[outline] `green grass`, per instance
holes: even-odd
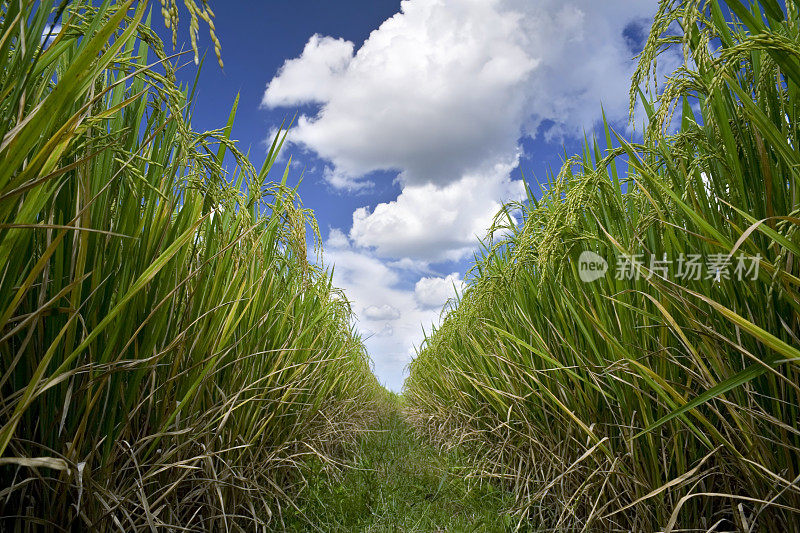
[[[511,531],[516,523],[509,510],[514,504],[514,496],[476,478],[465,479],[469,472],[466,459],[455,451],[441,451],[416,435],[398,411],[388,411],[366,429],[341,468],[324,470],[319,462],[303,472],[308,481],[295,502],[300,510],[288,510],[287,531],[362,532],[494,532]]]

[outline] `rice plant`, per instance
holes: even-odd
[[[261,170],[254,167],[230,137],[236,103],[225,128],[197,133],[191,127],[191,88],[176,84],[175,69],[187,58],[168,54],[151,28],[147,2],[0,2],[0,324],[0,530],[131,530],[173,527],[189,530],[250,530],[279,524],[300,464],[309,456],[325,458],[352,437],[358,421],[369,415],[382,390],[371,373],[363,343],[352,328],[350,308],[327,274],[307,259],[306,233],[317,226],[288,183],[288,166],[277,182],[269,178],[284,137],[277,137]],[[196,15],[213,25],[207,11],[192,3]],[[54,18],[62,23],[56,34]]]
[[[662,0],[632,84],[632,97],[642,102],[650,120],[641,142],[631,142],[606,126],[605,150],[594,139],[525,203],[507,205],[497,218],[493,234],[471,272],[467,289],[414,360],[406,389],[409,413],[418,429],[445,444],[474,450],[478,472],[516,490],[520,527],[562,531],[800,531],[800,371],[800,234],[800,99],[800,3],[761,0],[746,6],[738,0]],[[686,60],[658,92],[647,98],[638,88],[651,85],[658,56],[679,46]],[[580,255],[590,251],[607,260],[610,272],[589,283],[583,280]],[[690,258],[705,268],[700,276],[686,276]]]

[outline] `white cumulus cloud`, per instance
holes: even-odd
[[[453,273],[445,277],[425,277],[421,279],[416,283],[414,293],[415,299],[421,307],[431,309],[441,309],[447,301],[461,293],[465,286],[458,273]]]
[[[357,51],[351,42],[313,35],[300,56],[287,62],[269,83],[262,101],[269,106],[289,106],[315,102],[322,104],[317,114],[301,116],[291,138],[333,163],[329,177],[342,187],[375,169],[399,170],[403,183],[454,182],[469,172],[478,174],[515,159],[521,134],[534,134],[542,123],[549,134],[580,134],[598,119],[601,101],[612,118],[623,118],[627,111],[629,80],[633,69],[631,39],[653,13],[657,0],[536,0],[403,0],[400,12],[383,23]]]
[[[299,58],[286,61],[264,95],[262,104],[270,107],[303,103],[321,103],[327,101],[334,96],[332,82],[340,77],[348,66],[352,58],[354,47],[352,42],[314,34],[309,40]]]
[[[291,142],[313,152],[329,163],[323,176],[335,188],[352,191],[368,187],[370,171],[396,171],[403,193],[394,201],[356,210],[349,236],[356,245],[373,248],[381,257],[422,261],[457,260],[468,255],[477,235],[482,237],[502,200],[522,198],[522,184],[509,178],[521,155],[520,137],[580,135],[599,119],[601,102],[611,120],[627,119],[629,79],[635,65],[632,56],[645,34],[658,0],[405,0],[399,12],[379,26],[358,49],[352,42],[318,35],[311,36],[301,55],[287,61],[268,85],[262,102],[269,107],[319,103],[315,113],[301,115],[290,135]]]
[[[395,310],[399,316],[389,323],[383,311],[373,314],[364,311],[358,315],[357,329],[363,334],[368,351],[372,355],[376,374],[387,387],[399,392],[407,373],[407,366],[424,337],[423,328],[429,332],[432,325],[439,322],[439,309],[431,309],[420,305],[415,296],[414,286],[407,287],[402,278],[410,272],[389,265],[384,260],[374,257],[371,253],[350,248],[339,248],[326,251],[325,264],[333,267],[333,284],[343,289],[353,309],[387,311]]]
[[[337,228],[330,228],[328,238],[323,245],[327,248],[345,248],[350,245],[348,237],[344,233],[341,229]]]
[[[379,306],[375,305],[369,306],[364,308],[363,313],[364,318],[371,320],[393,320],[401,317],[400,311],[396,308],[388,304],[386,304]]]
[[[478,239],[484,237],[503,200],[519,200],[525,196],[524,187],[521,181],[513,181],[502,174],[483,178],[469,176],[443,187],[432,183],[406,186],[395,201],[378,204],[373,211],[363,207],[354,212],[350,237],[357,246],[374,249],[379,256],[387,258],[411,258],[432,262],[460,259],[472,251]]]

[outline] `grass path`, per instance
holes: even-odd
[[[348,467],[336,479],[313,469],[307,477],[309,484],[297,500],[302,516],[294,510],[285,522],[287,531],[362,532],[501,532],[509,530],[515,522],[505,510],[514,502],[512,496],[496,488],[462,478],[461,462],[455,453],[443,453],[417,437],[398,413],[392,413],[382,419],[362,437]]]

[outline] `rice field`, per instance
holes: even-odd
[[[800,339],[800,150],[800,6],[797,1],[663,0],[632,83],[632,101],[643,109],[649,125],[636,141],[607,127],[605,138],[587,140],[585,148],[524,203],[505,207],[470,274],[467,290],[451,307],[442,325],[429,336],[413,364],[405,392],[409,416],[418,429],[443,445],[472,450],[477,473],[515,491],[520,525],[548,531],[800,531],[800,430],[798,426]],[[638,88],[652,86],[658,57],[676,48],[684,54],[684,64],[656,91],[645,94]],[[594,258],[594,271],[581,258]]]
[[[349,304],[308,254],[307,231],[316,232],[316,223],[288,183],[288,169],[273,168],[284,137],[278,135],[262,168],[255,168],[229,136],[237,108],[232,98],[229,123],[217,131],[197,132],[190,125],[193,88],[177,84],[174,70],[192,57],[170,55],[151,28],[148,2],[1,2],[0,13],[0,347],[0,531],[115,530],[253,531],[276,527],[299,479],[297,466],[311,457],[320,460],[339,453],[385,398],[359,336],[353,331]],[[208,6],[188,2],[193,31],[212,20]],[[178,16],[175,3],[164,15]]]
[[[239,100],[232,97],[229,122],[213,132],[192,128],[194,85],[179,84],[175,69],[198,60],[197,32],[209,30],[219,64],[223,61],[212,9],[205,1],[164,2],[151,19],[149,2],[0,2],[0,530],[374,531],[498,531],[777,532],[800,530],[800,1],[662,0],[631,85],[631,109],[644,131],[617,132],[610,125],[521,203],[505,204],[467,277],[467,288],[421,345],[400,399],[391,396],[376,379],[346,296],[322,267],[318,224],[297,195],[290,167],[277,163],[287,132],[278,132],[262,168],[256,168],[231,137]],[[159,23],[175,30],[180,16],[189,17],[192,51],[174,53],[151,28]],[[657,63],[668,53],[682,53],[683,66],[661,81]]]

